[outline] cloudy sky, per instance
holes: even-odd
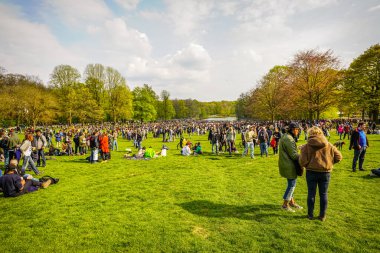
[[[182,0],[0,0],[0,66],[4,67],[8,72],[35,75],[39,76],[46,84],[49,80],[49,76],[56,65],[67,64],[77,68],[82,74],[87,63],[100,63],[117,69],[125,76],[131,89],[146,83],[152,86],[158,95],[164,89],[171,93],[171,98],[193,98],[202,101],[225,100],[235,100],[240,94],[254,87],[259,79],[273,66],[287,64],[296,52],[307,49],[332,50],[340,59],[343,67],[347,67],[352,60],[372,45],[380,42],[380,0]]]

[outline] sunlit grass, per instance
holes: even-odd
[[[306,219],[306,206],[307,190],[304,176],[298,179],[295,197],[305,209],[295,213],[286,213],[279,209],[287,181],[279,176],[277,164],[278,157],[271,154],[269,158],[260,158],[256,147],[256,159],[241,158],[241,153],[230,156],[226,154],[214,155],[209,153],[211,147],[205,136],[192,136],[192,143],[200,141],[206,154],[201,156],[182,157],[176,148],[177,142],[169,143],[168,157],[145,161],[127,160],[123,158],[125,148],[132,148],[132,143],[119,138],[120,152],[112,152],[111,162],[91,165],[87,163],[84,156],[62,157],[48,161],[45,174],[60,178],[60,182],[46,189],[16,198],[0,198],[0,206],[3,214],[0,220],[2,236],[1,252],[65,252],[69,251],[108,252],[255,252],[259,251],[310,252],[376,252],[380,250],[380,228],[379,203],[380,178],[368,177],[369,169],[379,167],[380,147],[380,136],[369,136],[371,146],[368,151],[365,163],[366,172],[351,173],[352,152],[345,146],[343,152],[344,160],[333,170],[329,191],[329,204],[326,222]],[[158,151],[162,144],[161,139],[150,138],[142,145],[151,146]],[[338,138],[333,135],[331,143]],[[317,199],[316,212],[319,208]]]

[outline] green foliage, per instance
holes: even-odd
[[[344,84],[344,89],[348,98],[357,104],[359,108],[368,109],[372,120],[378,121],[380,101],[380,44],[375,44],[354,60],[346,72],[346,76]]]
[[[54,69],[51,75],[50,76],[50,82],[55,88],[62,89],[63,93],[66,93],[65,88],[69,88],[80,81],[81,76],[78,70],[68,65],[59,65],[54,68]]]
[[[218,156],[210,154],[211,146],[206,136],[191,136],[192,143],[201,142],[205,155],[186,157],[180,156],[175,142],[164,143],[169,146],[168,157],[142,161],[123,159],[123,152],[112,152],[112,159],[107,163],[91,165],[87,163],[84,156],[57,157],[57,160],[48,160],[45,174],[60,178],[59,183],[48,188],[16,198],[1,198],[0,205],[2,211],[2,239],[0,252],[204,252],[379,252],[380,218],[378,214],[379,194],[379,178],[367,177],[369,168],[378,168],[378,158],[380,154],[380,141],[378,135],[370,135],[371,146],[367,151],[365,162],[366,172],[350,172],[353,152],[344,147],[342,162],[334,167],[329,188],[329,203],[326,221],[308,220],[306,216],[307,187],[305,176],[298,178],[294,197],[305,209],[292,213],[280,210],[283,193],[286,187],[286,180],[278,175],[278,156],[258,157],[259,149],[255,149],[256,160],[240,157],[242,153],[230,156],[222,153]],[[162,145],[161,138],[155,139],[150,135],[143,145],[152,147],[157,151]],[[119,138],[119,150],[134,149],[132,143]],[[319,199],[317,195],[315,213],[319,212]],[[340,138],[332,133],[331,143]]]
[[[15,120],[17,125],[23,122],[25,122],[30,125],[36,127],[37,124],[49,123],[53,123],[56,117],[58,110],[57,98],[50,89],[46,88],[38,78],[19,75],[7,74],[0,79],[0,99],[2,102],[2,112],[0,116],[2,121]]]
[[[142,122],[152,121],[156,119],[157,115],[157,103],[158,99],[157,96],[150,85],[144,84],[144,86],[142,87],[137,87],[132,91],[133,97],[133,106],[134,118],[141,121]]]
[[[168,98],[170,98],[170,94],[168,91],[164,90],[161,93],[161,101],[159,101],[158,108],[158,118],[165,120],[168,120],[173,118],[175,114],[175,112],[172,101]]]

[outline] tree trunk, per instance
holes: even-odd
[[[378,120],[379,116],[379,109],[374,109],[372,112],[372,121],[378,123],[379,123],[379,118]],[[377,108],[379,107],[377,104]]]

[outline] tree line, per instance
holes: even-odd
[[[348,117],[359,116],[363,119],[366,115],[373,121],[378,121],[380,101],[380,44],[375,44],[353,60],[347,69],[341,67],[338,57],[330,50],[325,51],[313,50],[301,51],[294,56],[288,65],[282,66],[275,66],[259,80],[255,88],[241,94],[236,103],[236,112],[238,119],[246,118],[262,120],[297,119],[307,119],[311,120],[323,118],[328,112],[334,112],[329,116],[336,118],[343,116]]]
[[[109,122],[123,122],[131,120],[144,121],[168,120],[173,119],[203,119],[213,115],[228,116],[235,115],[235,101],[201,102],[194,99],[170,99],[170,91],[164,90],[158,96],[150,85],[145,84],[132,90],[128,87],[126,80],[119,71],[111,67],[107,67],[100,64],[87,64],[82,76],[77,69],[69,65],[60,65],[55,67],[50,76],[49,84],[45,86],[40,79],[34,76],[6,73],[5,68],[0,68],[0,101],[2,101],[2,109],[0,115],[0,124],[5,125],[18,125],[22,124],[29,125],[65,123],[65,124],[80,123]]]

